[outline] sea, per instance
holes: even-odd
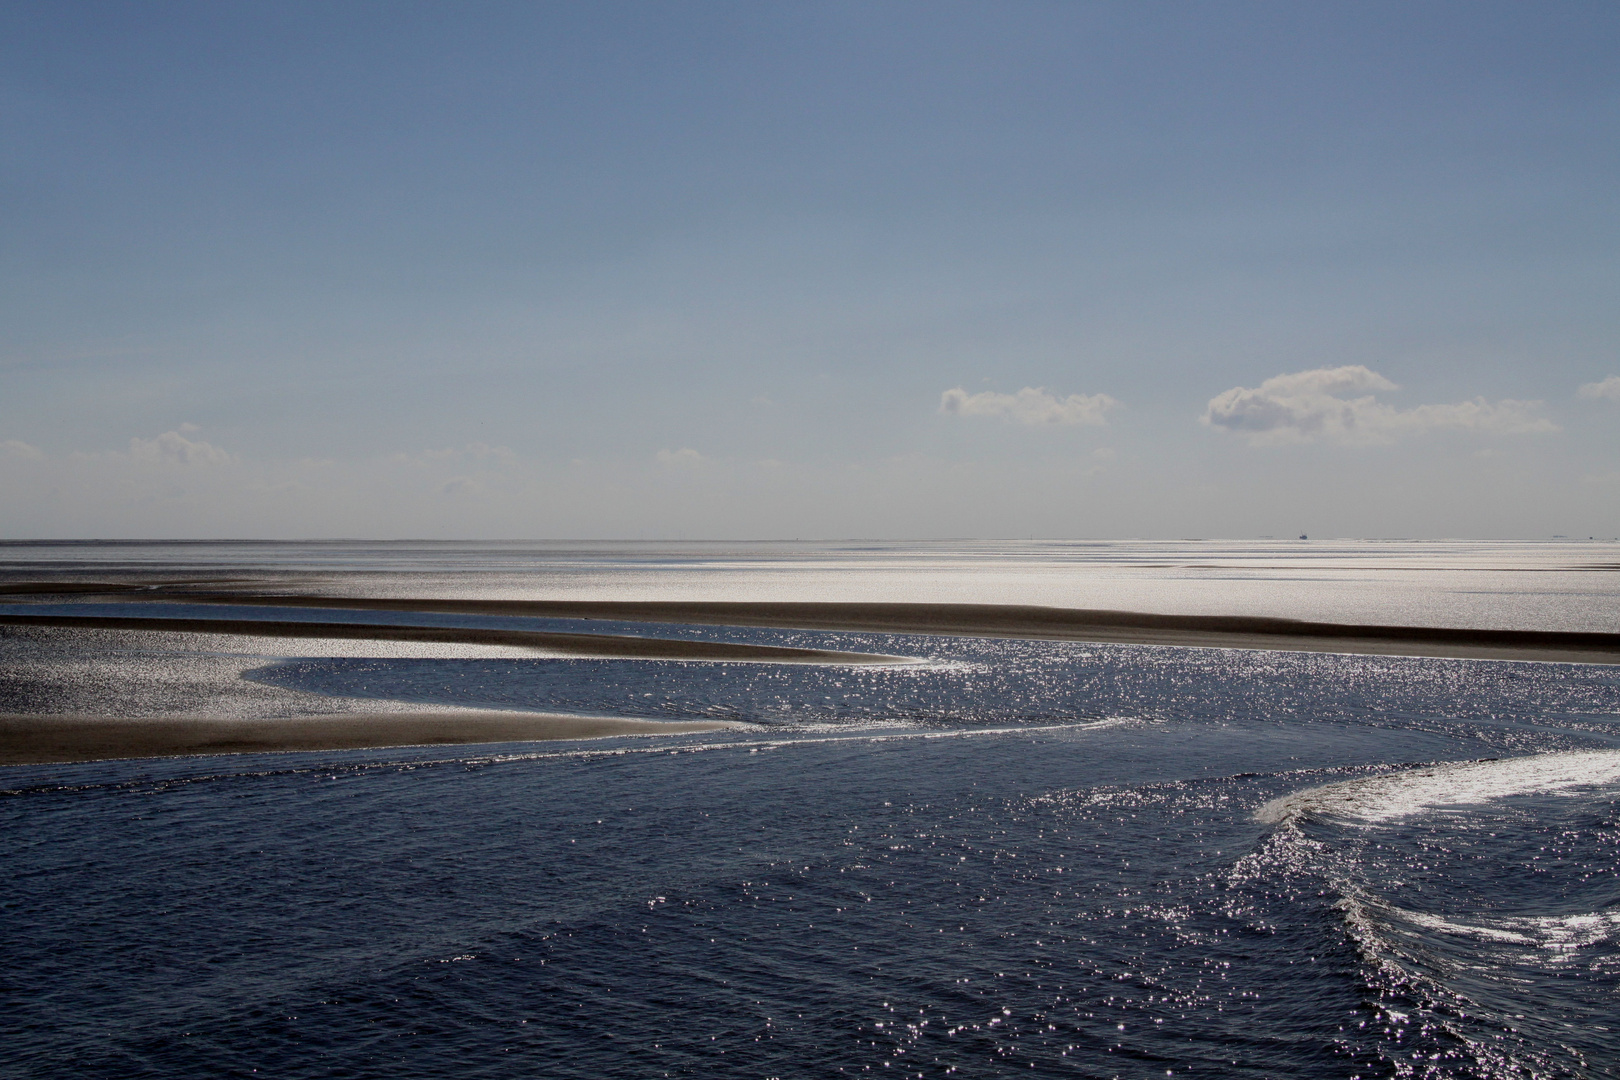
[[[854,666],[550,657],[499,649],[44,628],[0,627],[0,713],[299,715],[345,709],[469,707],[724,722],[720,731],[572,741],[237,755],[0,767],[0,1076],[357,1078],[708,1077],[1608,1077],[1620,1074],[1620,667],[774,629],[584,623],[594,630],[890,653],[913,663]],[[1620,543],[1287,540],[1264,541],[820,543],[0,543],[0,581],[189,582],[354,596],[609,599],[969,601],[1416,625],[1620,631]],[[579,629],[579,621],[438,615],[423,624]],[[165,606],[94,596],[76,611],[159,613]],[[291,614],[245,601],[231,617]]]

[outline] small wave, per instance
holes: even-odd
[[[930,673],[941,673],[961,675],[990,675],[996,672],[994,665],[980,661],[973,661],[954,658],[925,657],[923,658],[908,658],[912,661],[906,665],[893,665],[907,667],[914,671],[924,671]]]
[[[1125,718],[1040,725],[984,728],[959,728],[942,730],[853,732],[808,737],[758,738],[712,742],[675,742],[649,747],[581,747],[555,751],[539,751],[492,755],[486,757],[452,759],[457,763],[501,763],[561,758],[616,757],[640,754],[671,755],[742,749],[754,752],[842,742],[857,743],[880,743],[907,740],[959,739],[1000,736],[1022,736],[1067,731],[1086,731],[1112,727],[1129,721]]]
[[[1390,907],[1391,914],[1427,930],[1494,943],[1521,945],[1565,953],[1610,940],[1620,928],[1620,912],[1608,912],[1536,917],[1508,917],[1477,924],[1459,922],[1436,915]]]
[[[1327,816],[1363,824],[1388,824],[1431,811],[1481,804],[1509,796],[1556,792],[1568,789],[1620,782],[1620,751],[1578,751],[1517,758],[1434,764],[1298,791],[1267,802],[1254,813],[1258,822],[1272,824],[1303,815]]]
[[[897,729],[915,729],[922,726],[917,720],[880,717],[867,719],[845,720],[791,720],[774,722],[768,725],[748,725],[770,731],[778,731],[796,734],[856,734],[868,732],[891,732]]]

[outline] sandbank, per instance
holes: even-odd
[[[273,592],[244,583],[225,592],[202,582],[116,583],[5,582],[0,595],[118,595],[119,599],[636,622],[1057,640],[1196,647],[1620,665],[1620,633],[1330,623],[1261,616],[1185,615],[1037,606],[958,603],[507,600],[330,596]],[[106,619],[105,627],[187,630],[193,632],[249,633],[306,637],[336,637],[522,645],[568,654],[652,659],[739,660],[827,663],[886,663],[904,659],[870,654],[589,634],[250,621]],[[0,616],[0,623],[91,626],[93,618],[30,616]]]
[[[156,599],[263,604],[285,606],[768,627],[821,630],[992,637],[1221,648],[1601,664],[1620,664],[1620,633],[1344,624],[1249,616],[1178,615],[1020,605],[909,603],[500,600],[365,598],[252,593],[165,593],[155,591],[142,594]]]
[[[461,745],[718,731],[735,725],[719,721],[662,721],[465,709],[427,712],[350,713],[277,719],[223,719],[200,717],[164,717],[121,719],[40,715],[0,715],[0,765],[64,763],[111,759],[292,751],[337,750],[430,745]]]
[[[453,627],[436,627],[278,620],[0,614],[0,625],[36,626],[297,638],[426,642],[528,647],[549,653],[604,658],[839,664],[877,664],[906,662],[907,658],[865,653],[706,641],[654,638],[615,634],[593,634]],[[359,607],[360,603],[332,606]]]

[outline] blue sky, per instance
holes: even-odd
[[[11,536],[1141,536],[1620,535],[1620,379],[1620,110],[1620,7],[1600,3],[1048,4],[58,4],[0,4],[0,534]]]

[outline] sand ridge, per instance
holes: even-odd
[[[41,614],[0,614],[0,625],[197,633],[267,637],[399,641],[514,646],[584,657],[611,658],[789,663],[876,664],[908,662],[908,658],[868,653],[694,640],[652,638],[620,634],[593,634],[463,627],[437,627],[312,621]]]
[[[205,717],[96,718],[67,716],[0,714],[0,765],[64,763],[110,759],[292,751],[337,750],[430,745],[457,745],[596,738],[633,735],[664,735],[722,730],[739,725],[721,721],[663,721],[617,717],[595,717],[469,709],[435,711],[355,713],[264,719],[228,719]]]
[[[241,593],[181,593],[188,602],[261,604],[294,607],[611,620],[632,622],[748,626],[818,630],[993,637],[1222,648],[1608,664],[1620,664],[1620,633],[1342,624],[1256,616],[1171,615],[1137,612],[1016,605],[924,603],[493,600],[412,598],[370,598]],[[146,593],[153,599],[176,599],[178,594]]]

